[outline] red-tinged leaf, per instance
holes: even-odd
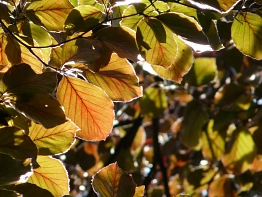
[[[32,122],[30,127],[29,130],[29,135],[32,140],[36,145],[38,149],[38,154],[41,155],[51,155],[60,154],[66,152],[71,146],[74,143],[75,139],[75,134],[78,129],[72,122],[68,121],[63,124],[50,129],[45,129],[42,125],[36,124]]]
[[[132,30],[126,27],[106,27],[108,28],[104,28],[96,33],[95,34],[94,36],[97,36],[99,40],[100,40],[109,48],[113,51],[117,53],[119,57],[126,58],[130,59],[134,61],[138,61],[139,50],[138,50],[135,39],[135,32]]]
[[[79,39],[71,41],[62,46],[62,51],[61,60],[63,65],[68,62],[73,61],[77,63],[90,64],[91,64],[97,59],[101,56],[101,49],[102,47],[100,41],[91,37],[84,39]]]
[[[94,189],[94,190],[98,196],[115,197],[125,196],[126,197],[133,197],[135,193],[136,188],[136,184],[133,181],[132,176],[131,176],[122,170],[117,164],[118,163],[114,163],[107,166],[101,169],[92,179],[92,185]]]
[[[89,70],[85,70],[84,74],[87,78],[89,82],[102,88],[108,95],[113,101],[129,101],[138,97],[142,96],[142,89],[138,83],[138,79],[132,66],[126,59],[119,58],[116,54],[112,54],[111,59],[109,63],[106,67],[100,69],[99,71],[95,73]]]
[[[113,104],[103,90],[98,87],[79,79],[70,77],[63,77],[58,87],[57,96],[58,99],[63,106],[65,110],[67,117],[71,119],[81,130],[77,132],[77,136],[86,140],[104,140],[108,136],[111,131],[113,124],[114,117]]]
[[[68,175],[61,161],[58,160],[47,156],[38,156],[37,158],[37,162],[41,167],[38,168],[33,170],[33,175],[28,179],[28,183],[34,184],[43,189],[45,189],[49,191],[55,197],[60,197],[64,195],[68,195],[69,193],[69,182]]]
[[[37,123],[41,124],[46,128],[51,128],[66,122],[66,118],[63,110],[62,107],[58,101],[51,96],[46,94],[34,94],[32,95],[22,95],[18,97],[15,99],[8,100],[5,102],[9,103],[17,110],[28,118],[32,120]]]
[[[182,77],[189,71],[192,65],[193,61],[193,54],[191,48],[183,41],[177,36],[174,34],[173,36],[177,43],[178,49],[177,54],[174,61],[170,67],[166,68],[162,67],[163,66],[151,65],[152,67],[158,75],[166,79],[171,80],[172,80],[179,83],[182,81]]]
[[[73,8],[73,5],[67,0],[54,1],[46,0],[42,0],[40,1],[35,1],[30,4],[27,8],[26,13],[27,17],[36,24],[38,25],[42,25],[43,26],[50,31],[62,31],[64,23],[68,15]]]
[[[133,197],[143,197],[144,195],[145,186],[144,185],[142,186],[136,187],[135,193]]]
[[[23,131],[15,127],[5,127],[0,129],[0,152],[6,154],[8,154],[14,158],[18,160],[24,160],[28,158],[31,158],[35,160],[37,156],[37,150],[36,146],[30,138],[26,135],[25,135]]]
[[[24,64],[20,64],[12,66],[4,75],[0,87],[2,93],[15,94],[15,95],[22,94],[28,94],[37,93],[48,94],[53,92],[56,86],[57,81],[56,77],[56,73],[52,72],[47,72],[40,74],[36,74],[29,65],[22,63]]]
[[[150,18],[148,19],[144,18],[139,22],[138,27],[136,34],[136,38],[138,46],[138,47],[143,58],[149,63],[153,65],[163,66],[161,67],[167,68],[172,65],[174,61],[177,54],[177,43],[173,36],[173,32],[169,29],[157,19]]]

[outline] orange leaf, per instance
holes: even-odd
[[[60,102],[64,107],[67,117],[71,119],[81,130],[77,132],[77,136],[86,140],[104,140],[108,136],[111,131],[113,124],[114,117],[113,104],[103,90],[98,87],[84,81],[80,79],[69,77],[63,77],[58,87],[57,97]]]

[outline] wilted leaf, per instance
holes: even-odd
[[[206,85],[213,81],[215,79],[217,72],[216,59],[214,58],[196,58],[192,67],[188,73],[185,77],[186,82],[191,86],[197,86]]]
[[[123,196],[128,197],[133,197],[135,193],[136,188],[136,184],[133,181],[132,177],[128,174],[118,167],[117,163],[115,163],[107,166],[103,168],[94,176],[93,175],[92,184],[94,190],[98,196],[117,197]]]
[[[142,89],[138,83],[138,79],[135,73],[132,65],[128,63],[126,59],[119,58],[116,54],[112,54],[109,64],[105,67],[100,69],[99,71],[95,73],[87,69],[84,73],[89,82],[103,89],[113,101],[129,101],[138,97],[142,96]]]
[[[168,12],[170,13],[162,14],[156,17],[158,19],[162,22],[175,33],[180,36],[184,39],[193,42],[201,44],[208,44],[208,40],[203,31],[202,32],[202,28],[197,21],[193,18],[180,13]]]
[[[42,125],[36,124],[32,122],[30,127],[29,130],[29,135],[32,140],[36,145],[38,149],[38,154],[41,155],[53,155],[62,153],[68,150],[71,146],[75,140],[75,134],[77,130],[77,128],[72,122],[68,121],[63,124],[50,129],[45,129]]]
[[[0,154],[0,161],[1,159],[0,166],[0,185],[10,185],[15,183],[20,180],[21,177],[22,179],[22,176],[27,176],[31,175],[31,166],[29,161],[19,161],[12,159],[12,157],[8,155],[4,154]]]
[[[139,50],[138,50],[135,39],[135,32],[130,29],[126,27],[106,27],[108,28],[104,28],[96,33],[95,34],[94,36],[99,38],[98,39],[100,40],[109,48],[113,51],[117,53],[119,57],[126,58],[130,59],[134,61],[138,61]]]
[[[171,66],[165,69],[164,67],[155,65],[151,65],[152,67],[158,75],[166,79],[175,81],[179,83],[181,82],[182,78],[190,69],[193,62],[193,54],[190,47],[183,41],[177,36],[174,34],[173,36],[177,43],[178,49],[175,59]]]
[[[34,184],[26,183],[22,183],[24,184],[19,184],[15,186],[15,191],[23,195],[23,197],[31,197],[35,196],[40,197],[53,197],[53,196],[48,190],[44,189],[41,188]]]
[[[73,33],[81,31],[83,32],[87,32],[93,28],[93,27],[99,23],[99,19],[101,18],[102,14],[102,12],[98,9],[92,6],[88,5],[82,5],[73,9],[69,14],[65,22],[64,28],[68,35],[72,35]]]
[[[190,147],[194,147],[198,145],[201,136],[202,128],[207,122],[209,118],[208,115],[207,111],[203,108],[199,102],[195,100],[191,100],[187,105],[184,111],[183,116],[182,128],[180,133],[182,134],[180,136],[182,141],[186,146]]]
[[[42,25],[50,31],[62,31],[64,23],[68,15],[73,8],[73,5],[67,0],[62,0],[53,2],[53,1],[46,0],[43,0],[39,1],[35,1],[33,2],[27,7],[26,12],[27,17],[36,24],[38,25]]]
[[[68,77],[63,77],[60,83],[58,88],[57,95],[58,99],[65,109],[67,115],[81,130],[77,132],[77,136],[86,140],[103,140],[108,136],[111,131],[113,124],[114,117],[113,104],[103,90],[97,87],[82,80],[76,78]]]
[[[231,139],[225,153],[222,158],[222,162],[225,167],[229,173],[238,174],[238,173],[242,173],[248,169],[251,165],[254,158],[256,154],[256,149],[255,144],[251,135],[246,129],[242,128],[243,129],[238,129],[233,132]]]
[[[216,197],[220,196],[227,197],[232,197],[236,196],[234,194],[235,190],[233,186],[233,180],[232,180],[226,175],[224,175],[212,181],[210,185],[209,186],[209,196],[212,197]]]
[[[144,18],[139,22],[137,31],[136,36],[138,47],[142,56],[149,64],[161,66],[165,68],[167,68],[172,65],[174,61],[177,54],[178,49],[177,48],[177,43],[173,36],[173,35],[172,31],[159,21],[160,20],[150,18],[148,19]]]
[[[59,160],[45,156],[38,156],[37,158],[37,162],[41,167],[38,168],[33,170],[34,172],[32,176],[28,179],[28,183],[34,184],[43,189],[45,189],[49,191],[55,197],[60,197],[64,195],[68,195],[69,193],[69,181],[67,173],[63,165]]]
[[[46,94],[34,94],[34,95],[27,96],[29,95],[24,95],[20,97],[19,97],[15,100],[11,100],[10,102],[14,108],[30,119],[37,123],[41,124],[46,128],[51,128],[66,122],[66,118],[63,110],[62,107],[58,101],[51,96]]]
[[[144,92],[143,98],[142,96],[140,99],[140,105],[142,114],[152,117],[156,117],[162,114],[167,107],[168,105],[166,97],[165,90],[162,89],[157,87],[150,87],[152,88],[147,88]]]
[[[261,35],[262,27],[262,18],[258,15],[253,13],[247,12],[243,12],[245,13],[239,13],[236,17],[232,25],[231,34],[233,40],[239,50],[246,55],[250,56],[257,59],[262,59],[262,33]]]
[[[0,129],[0,152],[2,153],[11,155],[14,158],[18,160],[24,160],[28,158],[31,158],[35,160],[37,156],[37,150],[36,146],[30,138],[26,135],[25,135],[23,131],[17,128],[13,127],[5,127]]]
[[[1,88],[1,92],[4,93],[12,94],[16,95],[27,94],[40,93],[45,94],[52,93],[54,90],[56,86],[57,81],[56,77],[56,73],[52,72],[47,72],[40,74],[36,74],[29,65],[25,64],[17,64],[19,65],[15,65],[8,70],[4,75],[2,79]]]

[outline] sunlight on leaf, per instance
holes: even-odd
[[[68,195],[69,193],[69,182],[68,175],[65,168],[62,163],[62,162],[56,159],[48,157],[49,156],[38,156],[37,158],[37,162],[41,167],[38,168],[33,170],[34,174],[28,179],[28,183],[31,183],[36,185],[43,189],[45,189],[49,191],[53,194],[54,197],[60,197],[64,195]]]
[[[135,193],[133,197],[143,197],[144,195],[145,186],[144,185],[142,186],[136,187]]]
[[[234,180],[230,179],[226,174],[212,181],[209,186],[209,196],[212,197],[221,196],[226,197],[230,197],[234,196],[235,188],[233,186],[233,181]]]
[[[113,104],[103,90],[98,87],[91,84],[80,79],[69,77],[63,77],[58,87],[57,96],[58,99],[63,106],[66,114],[81,130],[77,132],[77,136],[83,139],[88,140],[104,140],[108,136],[111,131],[113,124],[114,117]]]

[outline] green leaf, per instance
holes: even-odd
[[[193,61],[193,54],[191,49],[185,42],[180,39],[177,35],[173,34],[173,36],[177,43],[178,49],[177,54],[174,61],[171,66],[165,69],[164,67],[155,65],[151,65],[155,72],[160,76],[166,79],[171,80],[172,80],[179,83],[182,81],[182,77],[189,71],[192,65]]]
[[[38,168],[33,170],[34,172],[32,176],[28,179],[28,183],[34,184],[39,187],[48,190],[55,197],[60,197],[64,195],[68,195],[69,193],[69,182],[68,175],[65,168],[62,163],[58,160],[47,156],[38,156],[37,158],[37,162],[41,167]]]
[[[124,101],[126,102],[136,98],[142,96],[142,90],[138,83],[138,79],[136,75],[132,65],[128,63],[126,59],[119,58],[116,54],[112,54],[111,59],[109,63],[106,67],[102,68],[97,72],[95,73],[89,70],[84,71],[84,75],[88,80],[89,82],[94,84],[103,89],[113,101]]]
[[[15,186],[15,191],[18,192],[18,193],[23,195],[23,197],[30,197],[34,196],[41,197],[53,197],[53,196],[48,190],[44,189],[41,188],[33,184],[27,183],[23,183],[25,184],[19,184]]]
[[[139,22],[137,31],[136,36],[138,47],[142,56],[149,64],[162,66],[162,67],[166,68],[170,66],[171,66],[174,61],[177,54],[177,43],[173,36],[173,35],[172,31],[168,29],[165,25],[160,22],[159,20],[151,18],[147,19],[146,17]]]
[[[98,196],[115,197],[123,197],[121,196],[129,197],[133,197],[135,193],[136,188],[136,184],[133,181],[132,177],[121,169],[119,167],[116,162],[107,166],[103,168],[93,177],[92,181],[92,185],[94,190]]]
[[[0,185],[10,185],[15,183],[21,179],[25,180],[24,179],[32,174],[31,170],[31,166],[30,162],[26,161],[19,161],[12,159],[12,157],[8,155],[4,154],[0,154],[0,161],[1,159],[0,166]]]
[[[214,81],[215,78],[217,74],[216,58],[196,58],[193,65],[191,69],[185,77],[186,82],[191,86],[197,86],[206,85],[213,81]]]
[[[128,5],[119,5],[121,6],[116,6],[112,7],[113,17],[114,18],[118,18],[120,19],[116,19],[112,21],[112,26],[115,27],[119,27],[120,25],[120,21],[122,20],[122,16],[125,10],[127,9]]]
[[[40,155],[51,155],[60,154],[66,152],[71,146],[74,143],[75,139],[75,134],[77,130],[77,128],[72,122],[68,121],[63,124],[50,129],[45,129],[42,125],[36,124],[32,122],[30,126],[29,136],[35,144],[37,147],[39,152],[37,153]]]
[[[84,5],[89,5],[95,7],[101,11],[104,12],[106,8],[105,7],[104,5],[99,2],[95,0],[78,0],[79,6]]]
[[[55,2],[47,0],[43,0],[39,1],[35,1],[30,4],[29,5],[26,10],[26,14],[29,19],[35,23],[35,24],[44,26],[47,30],[52,31],[62,31],[64,23],[68,15],[73,8],[73,5],[67,0],[60,0],[59,2]]]
[[[60,102],[63,106],[65,110],[67,117],[71,119],[81,130],[77,132],[77,136],[86,140],[104,140],[108,136],[111,131],[113,124],[114,117],[113,104],[112,102],[102,89],[89,83],[79,79],[70,77],[63,77],[58,87],[57,93],[57,97]]]
[[[243,12],[245,13],[240,13],[238,14],[233,22],[231,30],[231,35],[234,42],[238,50],[239,49],[243,54],[253,57],[251,58],[262,59],[262,36],[260,32],[262,31],[262,25],[261,27],[262,20],[261,16],[258,15],[253,13],[247,12]]]
[[[56,86],[57,81],[56,77],[56,73],[52,72],[47,72],[40,74],[36,74],[29,65],[25,64],[19,64],[12,67],[4,74],[0,88],[2,93],[15,94],[13,95],[17,95],[39,93],[46,94],[51,93],[53,92]]]
[[[202,28],[197,21],[193,18],[180,13],[168,12],[170,13],[162,14],[156,17],[158,19],[162,22],[175,33],[180,36],[184,39],[193,42],[201,44],[208,44],[208,40],[203,31],[202,32]]]
[[[79,39],[68,42],[67,43],[63,45],[62,50],[61,60],[63,65],[66,63],[73,61],[77,63],[90,64],[91,64],[97,59],[101,56],[101,49],[102,47],[100,41],[91,37],[87,38],[89,39]]]
[[[76,32],[83,31],[81,32],[86,32],[90,31],[93,27],[99,23],[99,19],[101,18],[102,14],[102,12],[98,9],[92,6],[88,5],[82,5],[73,9],[69,14],[65,22],[64,28],[68,35],[71,35]]]
[[[146,115],[150,117],[156,117],[161,115],[167,107],[168,104],[166,98],[165,90],[162,89],[157,87],[150,87],[152,88],[147,88],[144,93],[143,97],[140,98],[140,105],[142,114]]]
[[[24,160],[28,158],[31,158],[35,160],[37,156],[37,150],[36,146],[30,138],[26,135],[25,135],[23,131],[17,128],[13,127],[5,127],[0,129],[0,152],[2,153],[11,155],[14,158],[18,160]]]
[[[42,94],[33,94],[35,95],[30,95],[29,98],[26,94],[21,97],[17,97],[15,101],[13,98],[10,102],[14,108],[27,117],[37,123],[41,124],[46,128],[51,128],[66,122],[66,118],[63,110],[62,107],[58,101],[51,96],[50,95]]]
[[[225,153],[222,158],[222,162],[226,169],[228,173],[239,174],[237,173],[242,173],[248,169],[251,166],[252,162],[256,155],[256,147],[252,137],[249,131],[244,128],[239,128],[234,131],[232,135],[231,139]]]
[[[201,137],[202,127],[206,124],[209,119],[208,113],[207,112],[201,105],[197,100],[193,100],[189,102],[184,110],[183,115],[183,120],[180,135],[182,142],[188,147],[194,147],[198,145]]]
[[[106,27],[108,28],[104,28],[93,35],[96,37],[104,43],[108,48],[117,53],[119,57],[131,59],[131,60],[136,61],[138,60],[139,51],[136,44],[135,37],[135,32],[134,32],[130,29],[126,27]]]

